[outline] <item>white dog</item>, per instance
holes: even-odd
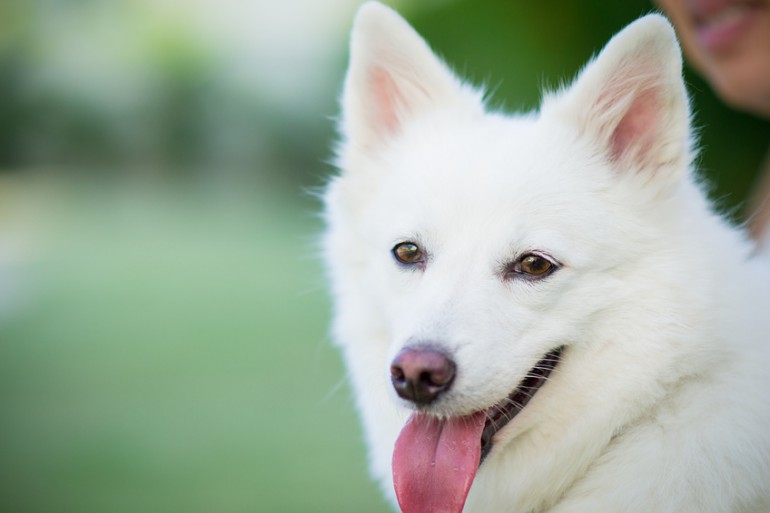
[[[688,100],[681,75],[681,57],[672,27],[659,15],[645,16],[620,32],[566,90],[546,96],[538,113],[510,116],[485,110],[481,93],[458,80],[397,13],[375,2],[360,9],[352,33],[350,65],[343,94],[338,177],[332,180],[325,195],[328,229],[323,243],[335,308],[334,336],[345,357],[370,449],[372,472],[405,513],[495,513],[770,512],[770,260],[711,208],[691,168],[694,153]]]

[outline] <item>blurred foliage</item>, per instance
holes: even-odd
[[[0,5],[0,98],[0,173],[33,168],[53,168],[66,172],[126,173],[165,177],[197,178],[202,174],[217,181],[243,175],[271,180],[272,173],[290,187],[307,176],[307,167],[318,168],[328,142],[330,127],[322,112],[297,112],[277,107],[261,92],[258,73],[244,86],[234,78],[215,36],[201,34],[190,20],[153,8],[150,0],[125,0],[118,2],[43,0],[8,0]],[[326,114],[331,114],[334,103],[332,78],[319,82],[318,93],[327,98]]]
[[[241,0],[186,2],[174,0],[5,0],[0,3],[0,461],[0,510],[17,512],[188,511],[342,512],[387,510],[378,490],[366,477],[363,442],[338,357],[325,338],[328,310],[321,269],[313,256],[312,242],[321,228],[313,214],[319,207],[303,190],[321,183],[327,173],[337,96],[345,69],[347,31],[357,0],[268,2]],[[564,84],[621,26],[652,9],[648,1],[513,2],[509,0],[393,2],[458,73],[488,87],[492,105],[514,110],[535,108],[542,88]],[[770,140],[769,123],[729,110],[688,70],[702,141],[701,163],[726,209],[739,207]],[[227,7],[246,18],[281,11],[288,26],[266,18],[253,20],[255,39],[232,37],[238,31],[213,14]],[[309,39],[322,13],[332,17],[320,39]],[[196,19],[191,11],[207,7]]]

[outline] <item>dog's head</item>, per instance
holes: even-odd
[[[382,405],[370,406],[385,389],[400,404],[418,412],[410,422],[423,432],[400,437],[414,456],[432,421],[450,427],[453,418],[486,440],[479,450],[483,459],[492,438],[499,446],[537,423],[574,418],[592,404],[643,403],[676,360],[656,355],[655,337],[635,336],[676,324],[676,308],[691,293],[679,278],[688,272],[686,249],[671,242],[687,228],[686,204],[701,197],[689,177],[691,154],[688,101],[681,76],[681,57],[672,28],[663,17],[651,14],[618,33],[569,88],[546,96],[538,113],[511,117],[486,110],[480,92],[459,81],[397,13],[373,2],[359,10],[352,36],[350,63],[343,94],[338,159],[341,175],[332,181],[326,195],[329,229],[324,246],[337,301],[336,338],[345,350],[356,387],[365,389],[361,405],[373,439],[386,421],[380,418]],[[548,379],[554,385],[543,388],[515,422],[507,423]],[[548,396],[562,396],[560,412],[548,408]],[[589,365],[569,365],[579,359]]]

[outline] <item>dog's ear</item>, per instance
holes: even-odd
[[[356,16],[350,42],[350,62],[346,77],[342,100],[342,117],[340,127],[344,148],[367,152],[377,147],[401,129],[410,119],[430,110],[464,102],[469,100],[479,105],[478,96],[464,86],[434,54],[423,39],[392,9],[376,2],[368,2],[361,7]]]
[[[572,123],[576,123],[581,136],[588,136],[618,172],[674,173],[687,167],[691,158],[690,115],[688,99],[682,77],[682,58],[673,28],[663,16],[652,14],[635,21],[611,39],[595,60],[587,65],[570,89],[561,95],[545,102],[544,111],[553,107]]]

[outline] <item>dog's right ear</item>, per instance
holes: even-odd
[[[356,16],[350,42],[350,62],[346,77],[342,101],[342,118],[340,128],[344,153],[349,151],[369,153],[383,144],[386,140],[399,132],[408,121],[433,109],[462,104],[481,106],[478,94],[463,85],[434,54],[423,39],[393,10],[377,2],[368,2],[361,7]]]

